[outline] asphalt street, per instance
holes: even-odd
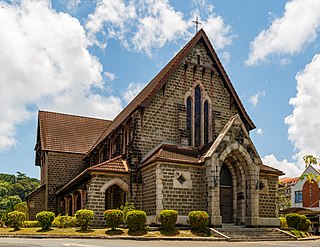
[[[124,240],[98,239],[49,239],[51,238],[40,239],[8,238],[0,238],[0,247],[167,247],[171,246],[178,247],[189,247],[193,246],[206,247],[253,247],[261,246],[266,247],[320,247],[320,241],[283,241],[261,242],[221,242],[189,241],[146,241]]]

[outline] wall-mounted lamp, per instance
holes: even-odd
[[[219,184],[220,177],[219,176],[215,176],[214,179],[214,185],[216,188]]]

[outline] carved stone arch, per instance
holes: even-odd
[[[115,178],[107,182],[100,188],[100,192],[104,192],[111,186],[116,184],[117,185],[124,191],[127,192],[129,192],[129,185],[121,179],[117,178]]]

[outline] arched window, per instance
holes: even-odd
[[[209,108],[208,101],[207,99],[204,103],[204,144],[207,144],[209,141],[209,130],[208,132],[209,124]]]
[[[200,146],[201,144],[201,107],[201,90],[199,84],[195,89],[195,112],[194,116],[195,128],[195,146]]]
[[[192,142],[191,143],[192,135],[192,103],[190,95],[187,99],[186,103],[187,119],[187,124],[188,138],[188,142],[190,146]]]
[[[203,144],[206,144],[210,142],[210,121],[211,123],[210,114],[210,99],[206,93],[201,85],[196,85],[193,90],[191,89],[186,98],[186,129],[188,133],[188,144],[191,146],[195,146],[197,147]]]

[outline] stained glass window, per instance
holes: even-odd
[[[207,99],[204,103],[204,144],[207,144],[209,140],[208,141],[209,137],[208,135],[209,121],[209,107]]]
[[[195,108],[194,106],[195,112],[195,121],[194,119],[195,125],[195,131],[194,129],[195,137],[195,146],[200,146],[201,144],[201,90],[199,86],[196,86],[195,91]]]
[[[187,99],[186,106],[187,110],[186,108],[187,114],[187,125],[188,137],[188,141],[189,145],[191,145],[192,129],[191,131],[192,121],[192,103],[190,95]]]

